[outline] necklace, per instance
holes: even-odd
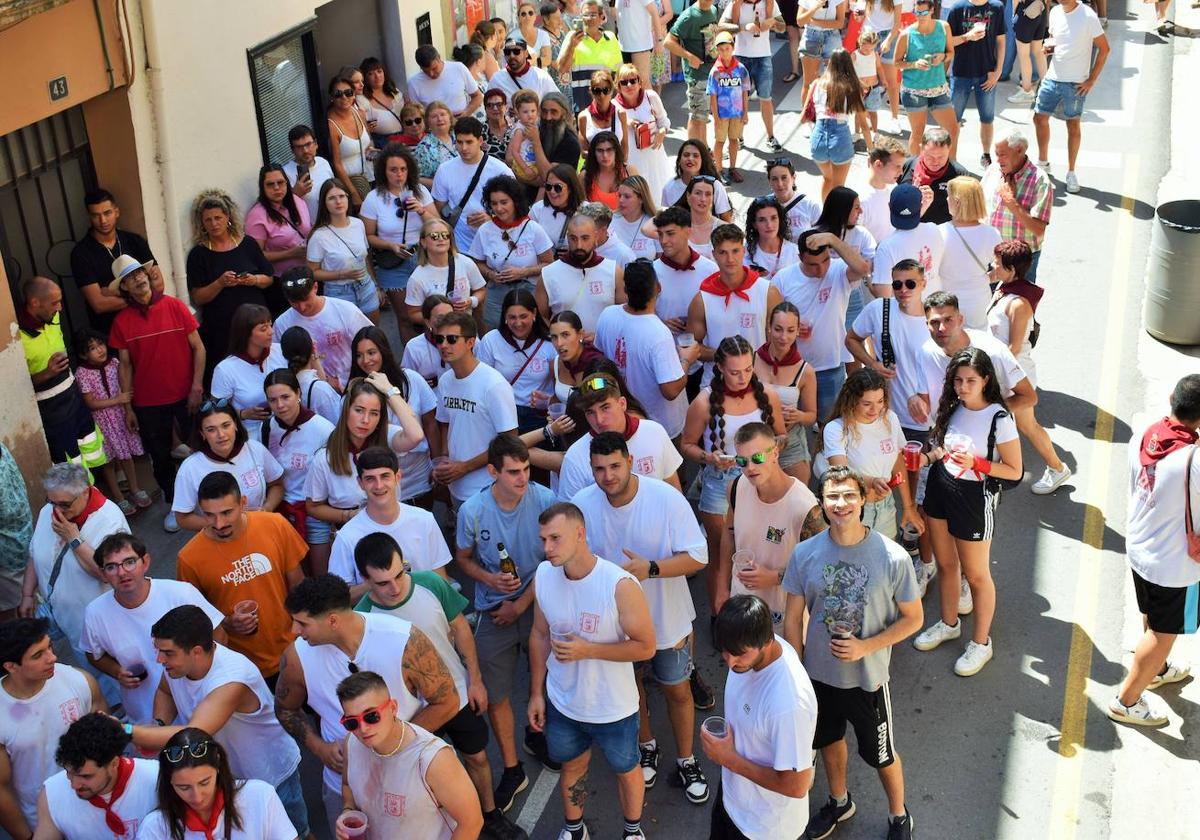
[[[111,260],[115,261],[117,257],[122,254],[122,249],[119,235],[114,235],[114,242],[115,250],[110,248],[98,239],[95,240],[104,247]]]
[[[394,756],[401,748],[404,744],[407,731],[404,727],[404,723],[397,720],[401,725],[402,732],[401,737],[396,747],[388,753],[381,753],[373,749],[371,750],[378,756],[383,758]]]

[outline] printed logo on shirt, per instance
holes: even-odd
[[[786,533],[786,528],[780,528],[773,526],[768,526],[765,537],[767,541],[772,543],[781,544]]]
[[[746,329],[752,329],[756,328],[757,320],[757,313],[747,312],[740,313],[739,321],[740,327]]]
[[[330,348],[335,348],[340,347],[343,341],[343,337],[341,333],[337,331],[331,331],[326,333],[323,340],[326,346]]]
[[[880,449],[883,454],[891,454],[895,452],[895,448],[893,440],[889,438],[890,439],[884,439],[880,441]]]
[[[260,483],[259,473],[257,467],[243,474],[239,478],[243,490],[250,490],[258,487]]]
[[[655,460],[653,456],[646,456],[634,460],[634,471],[641,475],[652,475],[655,471]]]
[[[932,252],[930,246],[922,246],[917,256],[917,260],[922,266],[925,272],[931,271],[933,264]]]
[[[61,718],[64,724],[69,725],[81,717],[81,711],[80,704],[78,699],[73,698],[60,704],[59,709]]]
[[[542,357],[539,356],[532,359],[529,363],[529,368],[530,372],[537,374],[545,373],[548,367],[546,360]]]
[[[294,471],[302,471],[306,469],[308,458],[304,453],[291,453],[290,469]]]
[[[819,304],[825,304],[829,299],[832,290],[828,287],[823,287],[819,289],[817,296],[817,300]]]
[[[475,412],[477,401],[446,395],[443,398],[443,407],[449,410],[462,410],[473,414]]]
[[[621,336],[617,341],[615,348],[614,356],[613,360],[623,372],[627,370],[627,350],[625,337]]]
[[[490,530],[485,528],[480,530],[479,539],[485,542],[490,541]]]
[[[406,809],[406,796],[402,795],[384,792],[384,802],[385,812],[392,817],[403,817]]]
[[[594,633],[598,630],[600,617],[599,615],[585,612],[581,614],[580,625],[581,631],[585,633]]]
[[[132,838],[136,836],[138,828],[140,824],[140,819],[132,819],[128,820],[123,820],[122,823],[124,830],[123,837]]]
[[[273,568],[271,561],[263,554],[255,552],[233,562],[231,570],[220,578],[222,583],[235,585],[251,581],[257,577],[269,574]]]
[[[604,282],[601,280],[590,280],[588,283],[588,290],[589,294],[598,296],[604,294]]]

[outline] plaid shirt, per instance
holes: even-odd
[[[1032,160],[1027,158],[1025,165],[1008,179],[1018,203],[1032,217],[1048,223],[1054,198],[1054,186],[1050,179]],[[1019,240],[1027,242],[1035,253],[1041,249],[1044,237],[1026,228],[1012,211],[1005,207],[999,196],[999,189],[1006,179],[1000,171],[998,165],[993,164],[984,175],[983,186],[990,209],[990,222],[1000,233],[1003,240]]]

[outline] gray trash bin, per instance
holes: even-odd
[[[1158,207],[1152,231],[1148,257],[1147,286],[1144,316],[1146,330],[1158,339],[1173,344],[1200,345],[1200,200],[1180,200],[1164,203]]]

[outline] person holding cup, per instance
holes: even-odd
[[[367,261],[369,246],[363,220],[350,216],[350,194],[338,179],[330,179],[320,189],[319,208],[307,246],[306,264],[317,280],[323,283],[323,292],[326,297],[345,300],[354,304],[374,323],[379,320],[379,300],[375,283],[368,270]]]
[[[767,341],[756,350],[755,373],[763,383],[777,394],[780,400],[787,437],[781,444],[779,463],[785,472],[806,484],[811,477],[811,459],[808,446],[808,434],[816,420],[816,375],[811,365],[802,356],[796,346],[796,339],[799,333],[799,312],[793,304],[783,301],[774,307],[769,316]]]

